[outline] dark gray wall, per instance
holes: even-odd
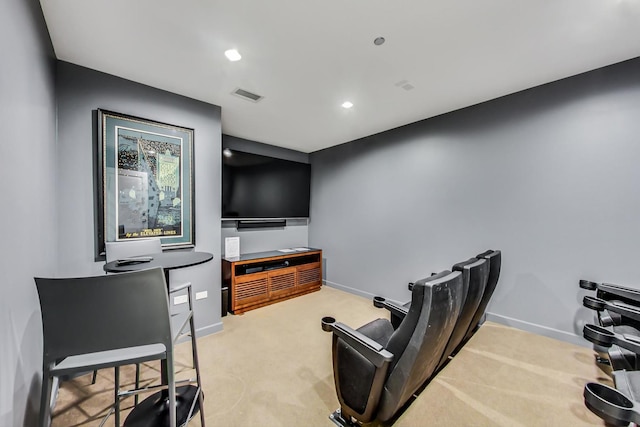
[[[248,229],[236,230],[236,221],[222,221],[221,240],[221,253],[224,253],[224,241],[226,237],[240,237],[240,249],[242,253],[260,252],[293,247],[306,247],[308,243],[308,220],[287,220],[287,226],[282,228]],[[223,135],[222,140],[223,147],[251,153],[269,156],[298,162],[309,163],[309,154],[287,149],[227,135]]]
[[[369,296],[379,294],[400,300],[409,299],[405,284],[491,248],[503,250],[503,268],[499,285],[488,310],[488,318],[550,336],[582,344],[581,325],[593,315],[582,308],[578,280],[584,278],[628,284],[640,283],[637,265],[637,243],[640,239],[640,166],[640,59],[636,59],[312,154],[312,202],[309,244],[324,250],[327,284]]]
[[[0,426],[35,425],[40,391],[40,375],[42,359],[42,334],[39,304],[33,277],[54,275],[56,271],[55,259],[56,245],[56,172],[57,156],[55,140],[55,58],[39,4],[36,0],[7,0],[0,3],[0,51],[2,55],[2,69],[0,73],[0,123],[2,127],[2,141],[0,145],[0,174],[2,185],[1,221],[3,225],[0,252],[2,277],[0,281],[0,404]]]
[[[221,138],[220,107],[167,92],[64,62],[59,62],[57,71],[59,176],[57,184],[61,190],[56,204],[58,208],[57,217],[59,265],[61,275],[78,275],[103,274],[103,262],[94,262],[94,192],[93,181],[95,165],[94,155],[96,128],[94,124],[95,110],[99,108],[194,129],[195,199],[196,250],[214,253],[214,261],[202,265],[173,271],[170,279],[178,281],[191,281],[194,293],[207,290],[209,298],[195,301],[195,321],[200,335],[221,330],[220,311],[220,222]]]
[[[241,151],[283,159],[297,162],[310,163],[309,154],[294,150],[275,146],[255,141],[245,139],[223,134],[222,137],[222,147],[225,148],[235,149]]]

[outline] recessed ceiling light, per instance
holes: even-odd
[[[241,55],[239,53],[236,49],[230,49],[226,51],[225,52],[225,56],[231,61],[237,61],[241,59]]]
[[[223,155],[228,158],[231,157],[232,157],[233,153],[232,152],[229,148],[225,148],[223,151]]]
[[[353,107],[353,103],[349,102],[351,101],[346,101],[341,104],[341,105],[343,108],[348,109]]]
[[[377,46],[379,46],[385,43],[385,38],[383,37],[378,37],[374,40],[374,44]]]

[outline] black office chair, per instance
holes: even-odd
[[[353,426],[353,420],[364,423],[374,420],[389,421],[407,401],[432,375],[437,367],[457,319],[464,299],[461,273],[445,271],[417,282],[413,286],[410,307],[394,306],[403,319],[396,329],[388,319],[377,319],[355,330],[341,323],[331,322],[325,330],[333,331],[333,344],[332,348],[335,386],[341,408],[332,414],[331,418],[338,426]]]
[[[486,285],[481,300],[475,313],[471,321],[468,329],[462,342],[467,342],[477,330],[484,315],[491,298],[496,288],[499,279],[501,268],[501,250],[488,250],[476,256],[477,259],[486,259],[489,263],[489,271]]]
[[[110,367],[115,367],[155,360],[165,360],[166,385],[159,388],[166,391],[168,398],[167,405],[169,426],[176,427],[176,382],[174,372],[173,343],[187,326],[193,327],[192,313],[186,313],[178,318],[170,318],[165,278],[161,267],[136,272],[90,277],[53,279],[47,278],[35,278],[42,314],[44,350],[43,355],[43,373],[39,425],[45,427],[49,425],[51,405],[51,384],[56,377]],[[121,392],[116,382],[114,403],[116,424],[119,424],[119,404],[121,396],[159,390],[157,387]],[[202,398],[198,372],[197,377],[198,386],[197,397],[201,406]],[[177,327],[172,327],[171,320],[176,321]]]

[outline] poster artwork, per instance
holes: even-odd
[[[117,152],[116,223],[118,227],[117,240],[136,239],[144,237],[182,237],[183,208],[182,197],[182,152],[183,142],[181,138],[116,126]]]

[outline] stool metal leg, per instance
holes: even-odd
[[[192,315],[189,321],[190,325],[190,329],[192,352],[192,359],[193,363],[196,373],[196,379],[199,392],[198,394],[198,398],[200,409],[201,426],[205,427],[204,403],[202,383],[201,379],[198,356],[197,347],[196,331],[195,326],[194,316]],[[192,303],[191,299],[192,297],[191,292],[188,292],[189,304],[193,314]]]
[[[119,393],[120,375],[120,371],[118,365],[114,369],[114,383],[115,397],[114,395],[115,400],[114,405],[115,405],[114,414],[115,426],[120,427],[120,400]]]
[[[41,391],[41,397],[39,419],[38,423],[39,427],[49,427],[51,420],[51,409],[52,381],[53,379],[48,370],[46,366],[43,369],[43,377]]]
[[[140,372],[141,368],[139,362],[137,365],[136,363],[135,380],[135,390],[140,389]],[[138,405],[139,401],[139,394],[135,394],[134,401],[134,405]]]

